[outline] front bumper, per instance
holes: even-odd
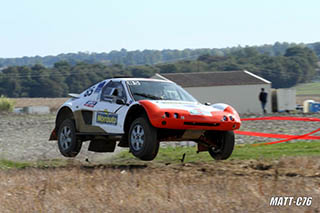
[[[144,102],[142,104],[146,110],[150,121],[153,126],[157,128],[177,129],[204,130],[215,130],[226,131],[239,129],[241,125],[241,121],[239,116],[237,112],[233,108],[229,106],[223,111],[217,111],[211,112],[211,115],[192,115],[189,111],[185,110],[167,109],[161,109],[157,107],[153,104],[149,102]]]

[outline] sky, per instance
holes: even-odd
[[[128,50],[161,49],[210,48],[220,48],[238,46],[272,44],[277,41],[282,42],[309,43],[320,41],[320,0],[180,0],[31,0],[0,0],[0,58],[10,58],[15,57],[57,55],[62,53],[93,52],[101,53],[124,48]]]

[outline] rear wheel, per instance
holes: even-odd
[[[216,145],[208,150],[208,151],[211,156],[216,160],[224,160],[230,157],[232,153],[234,148],[235,140],[234,132],[232,131],[217,131],[213,132],[208,132],[206,137],[212,142]]]
[[[157,140],[157,132],[156,128],[151,125],[148,119],[144,116],[136,119],[132,122],[128,135],[128,139],[131,153],[136,157],[142,160],[148,161],[153,160],[156,156],[158,152],[159,148],[159,143]]]
[[[77,139],[75,129],[74,121],[70,119],[67,119],[63,121],[59,127],[58,134],[58,144],[59,150],[62,155],[66,157],[74,157],[79,153],[81,149],[82,143],[81,141]]]

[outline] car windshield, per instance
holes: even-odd
[[[128,84],[131,93],[136,101],[143,100],[168,100],[183,101],[196,102],[198,101],[194,98],[192,96],[179,86],[174,83],[168,82],[153,81],[133,80],[129,80],[131,81],[127,81],[127,86]]]

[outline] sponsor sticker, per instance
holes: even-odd
[[[132,81],[127,81],[127,84],[132,86],[136,85],[140,85],[142,84],[138,81],[130,80]]]
[[[155,101],[155,103],[163,104],[172,105],[180,105],[184,104],[184,103],[177,101],[167,101],[169,102],[163,101]]]
[[[87,101],[84,105],[84,106],[92,108],[96,106],[95,105],[97,104],[97,101]]]
[[[92,87],[90,88],[85,92],[84,97],[91,96],[93,92],[95,87]]]
[[[198,107],[195,105],[184,105],[184,107],[193,108]]]
[[[212,115],[211,112],[205,110],[199,109],[191,109],[193,110],[189,110],[189,113],[192,115],[200,115],[211,116]]]
[[[192,115],[202,115],[202,113],[200,109],[191,109],[193,110],[189,110],[189,113]]]
[[[106,111],[102,112],[98,112],[96,118],[96,122],[98,123],[112,125],[117,125],[117,123],[118,115],[114,113],[110,113]]]
[[[99,84],[94,92],[95,93],[99,93],[105,84],[105,81],[104,81]]]

